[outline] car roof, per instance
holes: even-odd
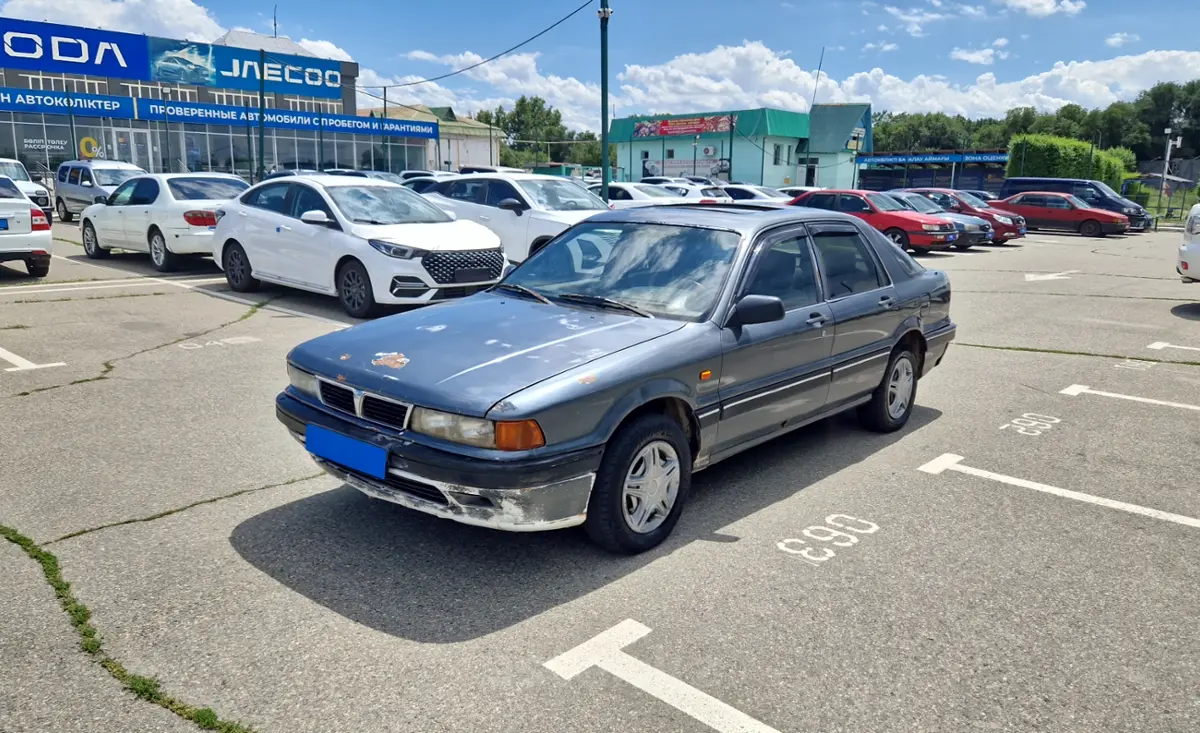
[[[244,180],[239,176],[218,172],[209,172],[197,171],[199,172],[179,173],[148,173],[135,177],[140,178],[148,177],[163,180],[168,180],[182,178],[218,178],[230,180]]]
[[[320,175],[308,175],[297,178],[296,182],[302,181],[309,183],[315,183],[324,187],[365,186],[397,187],[401,185],[387,180],[369,177],[318,174]]]
[[[455,180],[474,180],[499,179],[512,181],[533,180],[573,180],[567,177],[541,174],[501,172],[483,172],[479,173],[461,174],[455,176]]]
[[[794,206],[784,204],[756,203],[744,202],[713,204],[689,203],[669,204],[605,211],[592,216],[587,221],[591,223],[619,222],[648,223],[725,229],[749,236],[763,229],[791,222],[802,222],[817,219],[835,219],[854,222],[859,220],[849,215],[825,210]]]

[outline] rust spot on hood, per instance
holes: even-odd
[[[339,382],[344,382],[347,380],[346,379],[345,375],[337,375],[336,380]]]
[[[577,379],[578,383],[586,385],[594,383],[596,380],[596,376],[592,374],[588,374],[582,376]]]
[[[352,355],[348,354],[342,354],[340,358],[341,361],[346,361],[350,359]]]
[[[404,354],[397,352],[390,352],[386,353],[377,353],[372,361],[372,365],[398,369],[402,368],[408,364],[410,360]]]

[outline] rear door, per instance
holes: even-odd
[[[721,391],[722,413],[718,436],[717,452],[775,432],[820,412],[825,405],[831,374],[831,358],[834,339],[833,314],[821,290],[809,239],[803,226],[792,226],[763,234],[741,284],[738,297],[751,294],[780,297],[787,313],[782,321],[723,329],[722,335],[724,352]]]
[[[129,204],[125,207],[122,219],[123,239],[128,248],[143,251],[149,251],[148,234],[151,221],[151,210],[160,194],[160,184],[156,179],[147,177],[137,179]]]
[[[802,201],[798,202],[798,205],[811,208],[815,208],[827,210],[835,210],[837,199],[837,194],[829,193],[813,193],[804,197]]]
[[[832,376],[827,403],[831,407],[868,394],[879,384],[886,369],[894,335],[906,315],[887,273],[871,245],[853,224],[831,222],[810,225],[813,244],[819,258],[824,290],[835,323],[832,362]]]

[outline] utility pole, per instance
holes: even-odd
[[[169,90],[163,89],[162,91],[164,99],[164,123],[165,157],[164,162],[165,172],[169,173],[173,172],[171,162],[172,155],[170,138],[169,117],[169,107],[170,97]]]
[[[698,144],[701,136],[697,134],[694,139],[693,144],[693,176],[697,176],[697,160]]]
[[[388,118],[387,105],[387,86],[382,87],[383,107],[383,119],[381,123],[381,144],[386,150],[387,170],[390,174],[392,172],[391,163],[392,151],[391,146],[388,142],[385,132],[384,133]]]
[[[264,150],[265,144],[265,60],[265,50],[260,49],[260,56],[258,68],[259,83],[258,155],[257,159],[259,175],[259,180],[265,178]]]
[[[1162,198],[1165,190],[1169,168],[1170,157],[1173,147],[1181,147],[1182,143],[1182,135],[1179,135],[1174,141],[1169,137],[1173,130],[1168,126],[1164,131],[1167,136],[1164,158],[1164,163],[1160,187],[1157,207],[1161,213]]]
[[[608,65],[608,24],[613,12],[608,4],[608,0],[600,0],[600,8],[598,15],[600,22],[601,89],[601,162],[602,168],[601,197],[607,203],[609,199],[609,184],[611,180],[611,172],[609,160],[609,118]]]

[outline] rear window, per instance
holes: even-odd
[[[179,200],[225,200],[234,198],[250,186],[243,181],[229,178],[205,177],[169,178],[167,185],[174,199]]]
[[[18,187],[14,184],[12,180],[7,178],[0,178],[0,199],[21,199],[25,198],[23,194]]]

